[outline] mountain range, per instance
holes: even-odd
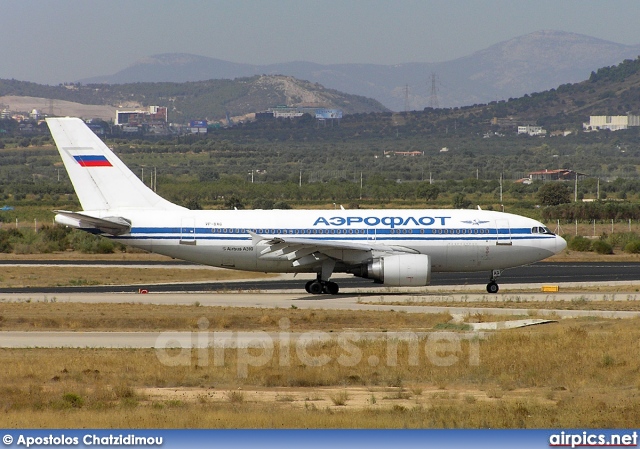
[[[583,35],[558,31],[539,31],[496,44],[488,48],[454,60],[436,63],[417,62],[393,65],[359,64],[344,64],[324,65],[308,62],[293,62],[265,65],[236,63],[192,54],[176,53],[149,56],[114,74],[79,80],[83,84],[120,84],[144,82],[185,82],[215,79],[232,79],[257,75],[285,75],[320,84],[326,88],[375,99],[391,110],[418,110],[428,107],[450,107],[465,106],[512,98],[557,87],[562,84],[578,82],[589,78],[591,72],[603,67],[619,63],[626,59],[635,59],[640,53],[640,45],[624,45]]]

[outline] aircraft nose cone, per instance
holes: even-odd
[[[556,248],[555,253],[557,254],[564,250],[567,247],[567,243],[565,239],[559,236],[556,236]]]

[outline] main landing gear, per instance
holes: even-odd
[[[339,287],[337,283],[330,281],[324,281],[320,279],[309,281],[305,284],[305,289],[308,293],[315,294],[328,294],[335,295],[339,292]]]
[[[493,294],[494,294],[498,293],[499,289],[496,279],[497,278],[501,275],[502,271],[503,270],[492,270],[492,271],[489,283],[488,283],[486,288],[488,293]]]
[[[323,294],[321,293],[336,295],[339,290],[338,284],[329,280],[330,277],[335,267],[335,260],[331,259],[325,259],[322,264],[317,274],[317,279],[307,282],[304,289],[309,293],[314,294]]]

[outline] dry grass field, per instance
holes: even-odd
[[[262,349],[195,349],[190,354],[190,363],[169,367],[154,349],[0,349],[0,427],[35,428],[392,428],[631,428],[640,423],[640,319],[619,320],[588,317],[526,328],[479,334],[462,331],[465,327],[452,325],[449,314],[404,313],[400,303],[396,311],[384,312],[218,307],[133,304],[90,304],[58,302],[53,294],[46,302],[12,302],[0,297],[0,331],[198,331],[202,317],[209,323],[207,331],[282,331],[281,320],[286,319],[288,332],[322,331],[338,337],[345,332],[421,332],[419,339],[408,342],[385,339],[342,342],[338,338],[305,346],[306,355],[327,358],[326,363],[314,364],[304,360],[293,341],[290,346],[275,345],[274,352],[255,366],[247,364],[246,357],[260,358]],[[237,272],[206,269],[128,268],[119,273],[115,269],[34,267],[2,267],[2,285],[79,285],[83,283],[140,283],[213,279]],[[570,308],[593,310],[640,310],[633,288],[618,288],[633,298],[625,301],[580,301],[579,294],[571,301],[518,302],[516,292],[512,301],[468,304],[478,306],[527,308],[527,317],[536,317],[536,310]],[[107,260],[160,260],[164,258],[143,254],[119,254],[103,257]],[[593,260],[593,254],[566,253],[551,260]],[[447,331],[451,342],[435,347],[428,336]],[[502,317],[477,315],[468,321],[496,320]],[[86,256],[64,253],[53,257],[71,260]],[[356,363],[344,363],[344,356],[360,355]],[[625,262],[638,257],[623,255]],[[13,255],[7,258],[18,261],[22,257]]]
[[[296,345],[276,344],[273,353],[255,366],[246,363],[246,356],[260,358],[264,349],[194,349],[189,363],[169,367],[154,349],[1,349],[0,427],[213,428],[448,428],[635,427],[640,420],[640,361],[636,355],[640,336],[640,319],[612,320],[590,317],[483,335],[458,331],[448,334],[457,343],[433,347],[428,336],[412,342],[383,339],[341,343],[338,339],[307,345],[306,355],[327,359],[315,366],[301,357]],[[280,319],[287,318],[291,332],[324,331],[336,336],[347,330],[425,331],[429,334],[443,328],[452,318],[446,314],[278,309],[247,309],[197,306],[97,305],[61,303],[0,303],[0,330],[164,330],[195,331],[202,316],[209,321],[209,331],[279,330]],[[358,353],[357,363],[344,361]],[[246,367],[246,375],[240,375],[239,365]]]
[[[199,321],[205,318],[209,324],[207,329],[211,331],[281,331],[280,320],[285,317],[289,320],[288,329],[294,332],[320,330],[330,332],[338,332],[346,330],[376,331],[410,329],[415,331],[428,330],[451,319],[448,314],[422,314],[395,312],[389,313],[368,311],[346,312],[335,310],[314,310],[217,307],[140,304],[91,304],[58,302],[53,298],[48,302],[7,302],[0,300],[0,330],[79,331],[199,331]]]
[[[121,267],[115,266],[51,266],[41,265],[19,266],[3,265],[0,271],[0,285],[5,288],[28,287],[45,287],[95,285],[149,285],[154,283],[228,281],[275,277],[275,274],[256,273],[216,268],[203,266],[199,268],[193,267],[149,266],[144,267],[134,266]],[[18,264],[26,260],[58,261],[127,262],[144,262],[171,261],[168,257],[141,252],[107,254],[103,255],[87,254],[75,252],[62,252],[51,254],[30,254],[24,255],[0,253],[0,259]]]
[[[276,276],[272,274],[244,272],[233,270],[213,269],[205,267],[189,269],[137,267],[103,267],[33,266],[3,266],[0,272],[0,285],[5,288],[20,287],[47,287],[97,285],[150,285],[156,283],[229,281],[239,280],[260,279]]]

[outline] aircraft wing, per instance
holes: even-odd
[[[371,252],[380,252],[392,254],[418,254],[416,250],[402,246],[392,246],[373,243],[346,242],[335,240],[326,240],[322,241],[297,237],[285,238],[278,237],[272,238],[249,232],[255,247],[265,246],[259,253],[259,258],[275,260],[290,260],[293,266],[303,266],[319,263],[326,259],[342,260],[347,263],[359,263],[371,256]]]
[[[99,218],[76,212],[56,210],[56,222],[78,228],[96,228],[106,233],[113,235],[121,235],[127,233],[131,230],[131,223],[129,220],[122,217],[107,217]]]

